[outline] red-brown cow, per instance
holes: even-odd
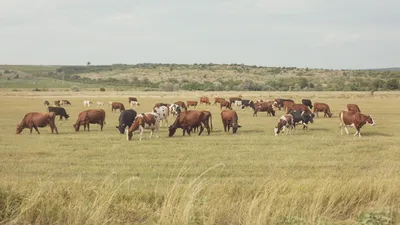
[[[216,97],[214,99],[214,104],[220,103],[222,100],[226,100],[224,99],[226,98]]]
[[[231,97],[230,96],[229,101],[231,104],[235,102],[236,101],[240,101],[243,99],[239,97]]]
[[[348,111],[361,112],[361,111],[357,104],[347,104],[347,107]]]
[[[138,102],[137,98],[135,97],[129,97],[128,99],[128,103],[130,103],[132,101]]]
[[[237,132],[238,128],[242,127],[239,125],[238,124],[238,117],[236,111],[226,109],[221,112],[221,117],[225,132],[229,132],[229,131],[232,126],[232,130],[234,134]]]
[[[291,101],[283,101],[282,106],[283,109],[287,111],[290,109],[288,108],[291,108],[295,103]]]
[[[142,136],[143,132],[145,129],[149,129],[151,132],[149,138],[150,140],[154,132],[156,136],[158,139],[159,124],[160,126],[159,120],[159,116],[155,113],[143,113],[138,115],[137,115],[134,121],[127,131],[126,129],[127,140],[130,141],[133,136],[133,132],[137,130],[141,131],[140,132],[140,136],[139,140],[142,140]]]
[[[187,107],[183,101],[178,101],[173,104],[179,105],[181,108],[185,109],[186,112],[187,108]]]
[[[315,114],[316,112],[317,117],[319,117],[318,112],[324,112],[324,117],[325,117],[329,116],[327,117],[331,118],[333,114],[331,113],[329,105],[324,103],[314,103],[314,108],[313,113]]]
[[[232,109],[231,105],[232,103],[228,101],[224,100],[221,100],[220,103],[220,107],[221,111],[223,106],[224,107],[227,109]]]
[[[105,111],[102,109],[91,109],[82,112],[79,114],[77,119],[74,125],[72,126],[74,127],[76,132],[79,131],[80,126],[82,125],[84,126],[84,130],[86,130],[86,125],[89,132],[89,124],[100,124],[101,128],[101,132],[103,130],[103,126],[105,123]]]
[[[121,112],[125,110],[125,109],[124,105],[122,103],[118,102],[112,102],[111,106],[112,112],[116,111],[118,108],[120,111]]]
[[[190,135],[192,128],[200,126],[200,130],[198,135],[201,135],[205,127],[208,131],[208,135],[210,135],[210,128],[209,124],[212,120],[212,116],[210,112],[191,110],[190,110],[179,113],[174,123],[174,124],[169,127],[169,137],[172,137],[175,133],[177,128],[179,128],[183,129],[183,135],[185,135],[185,130]]]
[[[203,104],[210,105],[211,104],[208,97],[200,97],[200,104],[205,103]]]
[[[198,103],[198,101],[187,101],[186,104],[188,108],[191,106],[193,106],[195,109]]]
[[[298,111],[304,111],[310,114],[314,117],[313,115],[314,115],[306,105],[302,104],[291,104],[293,105],[289,105],[287,109],[287,113],[291,113],[289,112],[294,110]]]
[[[359,137],[361,137],[360,129],[366,124],[368,124],[372,126],[375,126],[375,122],[370,114],[367,116],[358,112],[350,111],[346,111],[344,110],[340,112],[339,117],[341,122],[339,127],[341,131],[341,135],[343,135],[343,128],[345,129],[347,136],[349,133],[347,127],[355,127],[357,131],[354,135],[355,136],[358,134]]]
[[[263,102],[256,105],[255,104],[255,108],[254,111],[253,116],[257,116],[257,113],[260,112],[267,112],[267,115],[270,116],[275,116],[275,111],[273,109],[272,105],[267,102]]]
[[[23,119],[19,125],[17,125],[16,131],[16,135],[21,133],[23,129],[28,128],[30,129],[30,134],[32,134],[32,130],[33,128],[38,132],[36,133],[40,134],[38,127],[45,127],[48,125],[50,126],[52,135],[55,129],[56,133],[57,134],[58,134],[58,130],[55,124],[55,118],[56,116],[54,112],[44,113],[46,112],[30,112],[25,115]]]

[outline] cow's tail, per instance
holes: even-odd
[[[213,131],[212,120],[212,115],[211,113],[209,119],[211,131]]]

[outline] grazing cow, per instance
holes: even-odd
[[[226,109],[221,112],[221,117],[225,132],[229,132],[229,131],[232,126],[232,130],[234,134],[237,132],[238,128],[242,127],[239,125],[238,124],[238,117],[236,112],[232,110],[228,110]]]
[[[314,117],[314,115],[306,105],[302,104],[292,104],[290,105],[289,105],[287,109],[287,113],[288,113],[293,110],[302,111],[304,111],[310,114]]]
[[[71,105],[71,102],[67,100],[61,100],[61,104],[64,105]]]
[[[292,131],[293,131],[295,121],[294,123],[294,120],[293,115],[289,114],[288,114],[281,116],[279,121],[277,125],[274,129],[275,137],[276,135],[277,137],[282,130],[282,134],[284,133],[285,129],[287,129],[286,134],[287,135]]]
[[[231,97],[230,96],[229,101],[231,104],[238,100],[240,101],[243,100],[239,97]]]
[[[94,104],[92,102],[88,100],[84,100],[83,103],[86,108],[86,106],[89,107],[92,105],[90,104]]]
[[[361,111],[357,104],[347,104],[347,107],[348,111],[361,112]]]
[[[253,116],[257,116],[257,113],[260,112],[267,112],[267,115],[270,116],[275,116],[275,111],[273,109],[272,105],[268,104],[270,103],[264,102],[262,103],[257,106],[256,105],[254,111]]]
[[[313,113],[315,114],[316,112],[317,117],[319,117],[318,112],[324,112],[324,117],[329,116],[327,117],[331,118],[333,114],[331,113],[329,105],[324,103],[316,103],[314,104],[314,108]]]
[[[56,100],[53,102],[55,106],[61,106],[61,101],[60,100]]]
[[[43,103],[44,105],[49,106],[50,104],[48,100],[44,100]]]
[[[86,125],[89,132],[90,131],[89,126],[89,124],[100,124],[101,130],[102,131],[103,130],[103,126],[105,123],[105,111],[102,109],[90,109],[85,111],[84,111],[79,114],[77,119],[74,125],[72,126],[74,127],[76,132],[79,131],[81,125],[85,126],[84,127],[84,130],[86,130]]]
[[[119,120],[118,118],[119,124],[119,125],[115,127],[119,130],[120,134],[124,134],[125,130],[126,127],[130,127],[134,121],[137,115],[137,113],[136,111],[132,109],[128,109],[120,113]]]
[[[306,129],[308,130],[308,124],[309,122],[313,123],[314,122],[312,114],[309,113],[304,111],[293,110],[288,114],[291,114],[293,116],[294,122],[294,128],[296,127],[296,123],[303,124],[303,130]]]
[[[125,131],[126,135],[128,141],[131,140],[135,131],[138,130],[140,131],[140,136],[139,140],[142,140],[142,136],[145,129],[149,129],[151,132],[149,138],[150,140],[154,132],[157,138],[158,138],[159,125],[159,121],[158,114],[154,113],[141,113],[136,116],[136,118],[130,127]]]
[[[215,97],[214,100],[214,105],[221,102],[221,101],[226,99],[219,97]]]
[[[100,101],[98,101],[96,102],[97,106],[104,106],[104,102]]]
[[[53,107],[49,106],[48,108],[48,112],[54,112],[56,116],[57,115],[59,115],[60,116],[60,120],[62,120],[63,116],[66,120],[70,117],[69,116],[66,112],[66,110],[62,107]]]
[[[210,105],[211,104],[208,97],[200,97],[200,104],[205,103],[203,104]]]
[[[302,104],[306,105],[307,106],[311,109],[313,108],[312,101],[308,99],[302,99]]]
[[[118,102],[113,102],[111,105],[112,112],[116,111],[118,108],[120,111],[121,112],[125,110],[125,109],[124,105],[122,103]]]
[[[169,107],[169,110],[173,116],[177,116],[181,111],[181,107],[179,105],[175,104],[171,104]]]
[[[186,103],[188,108],[191,106],[193,106],[195,109],[198,103],[198,101],[188,101]]]
[[[168,123],[169,109],[167,106],[161,106],[153,108],[153,112],[157,114],[158,114],[158,118],[160,123],[160,127],[161,127],[161,123],[165,120],[166,127],[168,127]]]
[[[220,107],[221,111],[223,106],[224,107],[227,109],[232,109],[231,105],[232,103],[228,101],[224,100],[221,100],[220,103]]]
[[[128,99],[128,103],[132,102],[130,101],[134,101],[138,102],[137,98],[135,97],[129,97]]]
[[[360,129],[366,124],[368,124],[372,126],[375,126],[375,122],[371,115],[365,115],[358,112],[352,111],[346,111],[344,110],[340,112],[339,117],[341,122],[340,123],[339,127],[341,131],[341,135],[343,135],[343,128],[345,129],[347,136],[349,133],[347,127],[355,127],[357,131],[354,135],[355,136],[358,134],[359,137],[361,137]]]
[[[57,134],[58,134],[58,130],[55,124],[55,116],[56,116],[54,112],[44,113],[46,112],[31,112],[26,114],[20,124],[18,124],[16,130],[16,134],[20,134],[21,133],[23,129],[28,128],[30,129],[30,134],[32,134],[32,130],[33,128],[38,132],[36,133],[40,134],[38,127],[45,127],[48,125],[50,126],[52,135],[55,129],[56,133]]]
[[[182,101],[178,101],[173,104],[179,105],[181,109],[185,109],[186,112],[187,108],[184,102]]]
[[[140,104],[136,101],[131,101],[130,104],[131,107],[135,106],[133,105],[140,106]]]
[[[275,99],[275,101],[277,104],[278,109],[281,110],[283,107],[284,109],[284,102],[290,102],[294,103],[294,101],[290,99]]]
[[[175,133],[177,128],[179,128],[183,129],[183,136],[185,135],[185,131],[187,131],[188,135],[190,135],[191,129],[200,126],[200,130],[198,135],[201,135],[205,127],[208,131],[208,135],[210,135],[210,130],[209,121],[212,121],[212,114],[206,111],[189,110],[187,111],[181,112],[177,117],[175,121],[169,128],[169,137],[172,137]]]

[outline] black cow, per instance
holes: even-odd
[[[308,99],[302,99],[302,104],[306,105],[307,106],[311,109],[313,108],[312,101]]]
[[[63,116],[66,120],[70,117],[69,116],[66,112],[66,110],[62,107],[55,107],[49,106],[48,108],[48,112],[54,112],[56,116],[57,115],[61,116],[60,117],[60,120],[62,120]]]
[[[119,120],[119,125],[115,127],[119,130],[119,132],[123,135],[126,127],[130,127],[134,121],[136,117],[137,113],[136,111],[132,109],[128,109],[120,113]]]
[[[313,116],[311,114],[304,111],[293,110],[289,113],[293,116],[294,121],[294,125],[295,127],[297,122],[298,123],[303,124],[303,129],[307,129],[308,131],[308,124],[309,122],[313,123]]]
[[[254,101],[251,100],[242,100],[242,104],[241,109],[243,109],[247,107],[250,107],[250,103]]]

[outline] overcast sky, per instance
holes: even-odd
[[[185,0],[0,0],[0,64],[78,64],[82,65],[89,61],[94,65],[99,64],[125,63],[132,64],[149,62],[156,63],[239,63],[268,66],[291,66],[317,68],[371,68],[400,66],[400,0],[212,0],[191,1]]]

